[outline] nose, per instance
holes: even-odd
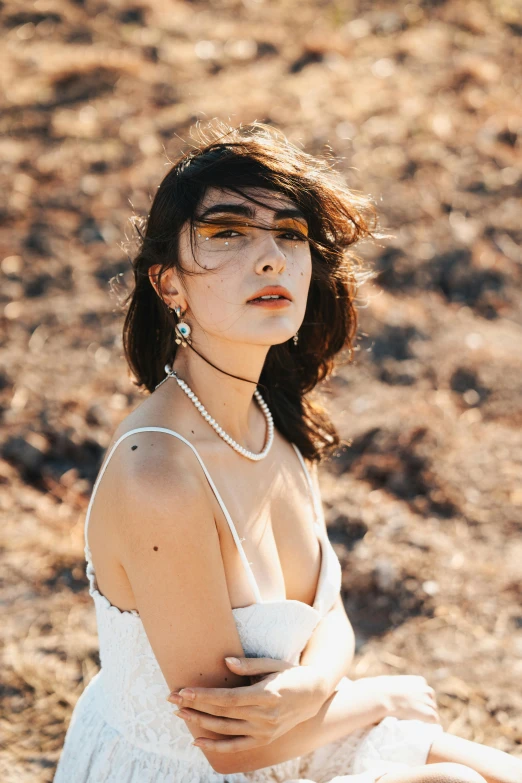
[[[260,244],[260,250],[259,255],[256,261],[255,268],[256,274],[262,274],[268,272],[273,272],[277,274],[281,273],[286,267],[287,260],[286,256],[278,245],[272,231],[266,231],[264,239]]]

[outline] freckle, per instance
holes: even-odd
[[[158,547],[156,546],[153,547],[154,551],[158,551]]]
[[[223,678],[226,680],[224,681],[228,681],[228,678],[227,677]]]
[[[134,445],[130,448],[133,450],[137,449],[137,445]]]

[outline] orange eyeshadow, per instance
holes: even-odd
[[[238,231],[243,231],[253,226],[244,222],[230,221],[222,220],[224,222],[208,224],[209,223],[196,224],[198,233],[205,237],[212,236],[221,231],[227,230]],[[274,227],[274,231],[295,230],[306,236],[308,235],[308,230],[306,226],[294,220],[286,220]]]

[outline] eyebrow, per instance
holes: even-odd
[[[207,208],[197,219],[201,220],[206,217],[212,214],[218,213],[222,214],[227,213],[242,215],[253,219],[255,215],[255,210],[248,206],[235,203],[228,204],[224,203],[213,205]],[[274,212],[274,219],[295,218],[302,221],[307,224],[306,216],[297,208],[285,208]]]

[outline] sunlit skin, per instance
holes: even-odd
[[[223,218],[219,223],[211,226],[203,222],[197,225],[198,249],[198,254],[205,255],[205,250],[213,255],[217,252],[222,252],[238,254],[248,253],[248,247],[255,239],[255,232],[266,231],[257,227],[246,221],[241,221]],[[307,225],[300,221],[288,219],[274,221],[275,227],[276,239],[279,239],[285,255],[288,247],[295,249],[299,247],[299,243],[304,245],[308,232]],[[283,309],[292,305],[287,301],[257,302],[257,306],[267,306],[271,309]],[[213,268],[212,264],[216,257],[212,257],[210,264],[202,262],[207,269]],[[212,242],[208,246],[204,242]],[[220,216],[216,216],[216,222]]]
[[[196,223],[193,259],[187,222],[180,234],[179,254],[183,268],[194,273],[182,280],[175,269],[168,270],[162,278],[163,298],[171,307],[179,305],[190,328],[194,347],[218,367],[253,383],[232,378],[209,365],[189,348],[178,350],[173,367],[194,390],[212,388],[213,392],[207,409],[230,435],[247,448],[259,451],[262,445],[256,432],[264,430],[264,419],[253,399],[254,388],[259,378],[270,346],[290,340],[298,330],[304,318],[312,270],[311,250],[307,239],[308,229],[305,218],[287,217],[277,218],[272,209],[260,206],[235,193],[213,188],[207,192],[198,210],[198,217],[217,204],[230,204],[253,211],[250,217],[221,212],[210,215],[213,224]],[[291,293],[292,301],[272,306],[248,304],[247,300],[264,286],[281,285]],[[296,205],[284,195],[259,188],[250,188],[246,193],[277,209],[296,210]],[[159,268],[154,266],[150,271],[152,284],[157,288],[155,275]],[[158,392],[171,394],[176,392],[165,383]]]

